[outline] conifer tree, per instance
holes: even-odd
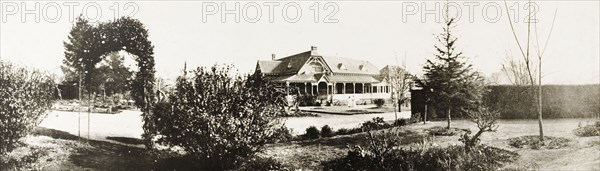
[[[435,36],[440,44],[435,46],[436,52],[434,60],[428,59],[424,67],[424,77],[416,82],[426,90],[434,90],[432,91],[425,91],[427,98],[431,100],[433,106],[438,113],[445,112],[447,119],[447,128],[450,129],[451,118],[451,114],[455,113],[458,114],[464,113],[465,109],[472,109],[481,104],[482,95],[485,90],[483,78],[481,74],[473,70],[471,65],[466,62],[467,58],[463,56],[463,53],[456,49],[457,38],[453,34],[451,30],[454,28],[455,18],[448,18],[448,12],[446,9],[446,20],[444,24],[443,32]]]

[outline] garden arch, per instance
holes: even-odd
[[[91,28],[92,30],[91,38],[92,42],[92,48],[88,50],[90,58],[86,60],[86,70],[93,70],[93,67],[110,53],[114,52],[123,51],[127,52],[135,56],[135,60],[139,69],[135,74],[131,89],[131,94],[137,106],[146,114],[148,110],[154,101],[155,95],[154,88],[155,76],[155,66],[153,46],[148,39],[148,31],[139,20],[126,17],[113,21],[100,23],[96,26]]]

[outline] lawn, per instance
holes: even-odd
[[[519,149],[509,146],[506,140],[510,138],[526,135],[534,135],[538,134],[538,129],[537,120],[499,120],[500,126],[496,132],[487,133],[481,137],[483,145],[484,144],[517,152],[520,156],[517,161],[511,164],[507,164],[504,169],[511,170],[536,169],[545,170],[600,170],[600,138],[596,136],[594,137],[578,137],[572,134],[572,130],[578,127],[579,123],[585,123],[594,119],[546,119],[544,122],[544,130],[546,136],[564,137],[573,141],[566,147],[561,149],[543,149],[538,150],[524,149]],[[340,157],[346,155],[347,150],[347,146],[363,145],[367,136],[363,133],[348,135],[309,141],[275,144],[268,145],[267,151],[261,155],[272,157],[295,169],[321,170],[321,162]],[[406,146],[412,143],[418,142],[429,135],[424,130],[436,126],[445,126],[446,122],[441,121],[437,122],[429,122],[426,124],[419,123],[405,127],[399,128],[403,136],[402,144]],[[431,137],[432,142],[440,146],[446,146],[454,144],[462,144],[458,141],[459,135],[453,136],[445,136]],[[475,125],[469,121],[465,120],[457,120],[452,123],[453,127],[463,129],[467,128],[473,131],[476,129]]]
[[[174,157],[165,157],[163,153],[159,158],[156,152],[149,152],[144,149],[140,139],[141,129],[140,113],[131,111],[113,115],[107,114],[91,114],[92,123],[90,136],[93,140],[84,139],[77,137],[77,113],[63,112],[52,112],[32,134],[23,139],[23,145],[10,153],[11,158],[23,164],[19,169],[46,170],[83,170],[87,169],[96,170],[146,170],[185,169],[188,161]],[[600,170],[600,140],[599,136],[589,137],[577,137],[572,132],[580,123],[584,124],[595,119],[544,119],[544,127],[545,135],[550,136],[567,138],[571,140],[567,147],[559,149],[543,149],[538,150],[513,148],[506,143],[508,138],[537,134],[537,120],[501,120],[497,132],[487,133],[481,137],[484,144],[517,152],[521,155],[516,162],[506,165],[504,169],[521,170],[529,168],[545,170]],[[258,155],[274,158],[292,169],[315,170],[320,170],[322,162],[341,157],[347,154],[347,146],[364,145],[366,136],[364,133],[319,139],[266,145],[266,150]],[[297,127],[312,125],[330,124],[336,129],[340,127],[356,127],[364,119],[368,120],[378,114],[361,116],[354,115],[350,116],[330,115],[316,117],[294,118],[287,119],[286,123],[304,123],[295,125]],[[395,129],[401,131],[403,147],[419,141],[429,136],[424,130],[436,126],[445,126],[444,120],[425,124],[419,123]],[[443,146],[460,143],[457,135],[430,137],[434,144]],[[475,124],[465,120],[455,120],[451,126],[458,128],[468,128],[475,131]],[[81,123],[86,123],[88,118],[82,116]],[[395,116],[388,114],[386,121]],[[83,137],[87,137],[87,132],[82,130]],[[87,130],[87,125],[83,124],[83,130]]]

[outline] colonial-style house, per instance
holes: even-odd
[[[303,95],[315,95],[320,100],[324,100],[332,102],[339,101],[344,101],[350,98],[358,100],[383,99],[390,99],[390,87],[386,82],[377,79],[381,71],[369,61],[346,58],[329,56],[324,56],[317,53],[317,47],[313,47],[308,51],[278,59],[274,53],[271,60],[264,61],[260,59],[257,63],[255,72],[263,74],[271,82],[276,83],[282,87],[287,87],[286,92],[290,95],[302,94]]]

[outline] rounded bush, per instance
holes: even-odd
[[[320,134],[320,133],[319,129],[314,126],[311,126],[307,128],[306,131],[305,137],[309,139],[315,139],[319,138]]]
[[[331,127],[327,125],[324,125],[321,129],[321,136],[324,137],[330,137],[334,136],[334,134]]]
[[[55,85],[51,77],[38,71],[12,65],[12,64],[0,61],[0,155],[4,155],[14,149],[18,140],[26,135],[41,121],[45,113],[52,106],[53,94]]]
[[[379,108],[381,107],[385,104],[385,100],[383,99],[376,99],[372,102]]]
[[[175,91],[169,97],[168,102],[158,103],[154,106],[148,122],[144,122],[145,132],[155,135],[158,143],[169,146],[177,146],[183,148],[188,155],[196,159],[202,168],[210,170],[228,170],[237,168],[258,152],[262,151],[264,146],[273,136],[281,122],[278,116],[283,114],[283,94],[269,84],[260,76],[229,76],[231,66],[220,67],[216,65],[210,68],[199,68],[189,75],[184,75],[178,78]]]

